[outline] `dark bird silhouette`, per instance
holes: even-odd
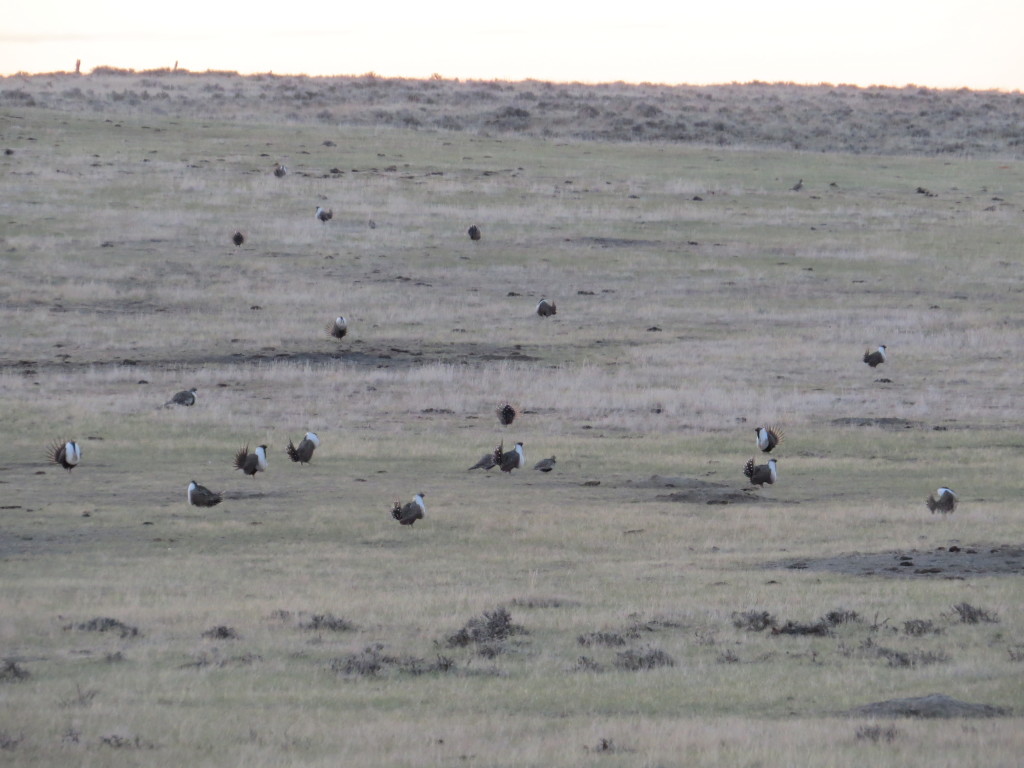
[[[761,465],[755,465],[755,458],[750,458],[746,463],[744,467],[744,475],[749,478],[751,484],[763,487],[764,484],[774,484],[777,479],[777,460],[773,458],[769,460],[767,464]]]
[[[790,189],[793,191],[800,191],[803,187],[803,180],[801,179]]]
[[[555,466],[556,462],[555,456],[541,460],[534,465],[533,469],[546,473],[551,472]]]
[[[926,504],[931,513],[949,514],[955,512],[958,502],[958,496],[953,490],[947,487],[940,487],[926,499]]]
[[[481,238],[481,232],[478,226],[474,225],[469,227],[467,233],[472,241],[479,241]]]
[[[413,525],[416,521],[425,517],[425,504],[423,498],[425,493],[421,492],[416,495],[412,501],[403,505],[399,502],[395,501],[392,511],[392,517],[402,525]]]
[[[288,172],[287,167],[279,163],[275,163],[273,172],[274,176],[278,178],[283,178]]]
[[[536,312],[540,317],[548,317],[557,314],[555,302],[550,302],[546,299],[542,298],[537,305]]]
[[[874,352],[866,351],[863,357],[863,362],[874,368],[887,361],[886,345],[881,345]]]
[[[245,237],[240,231],[236,231],[232,237],[232,242],[236,247],[240,247],[245,241]]]
[[[490,470],[495,466],[494,453],[490,452],[483,455],[477,463],[470,467],[467,471],[478,469]]]
[[[503,451],[503,442],[495,449],[494,456],[494,462],[503,472],[510,473],[515,469],[525,467],[525,457],[522,442],[516,442],[514,450],[507,452]]]
[[[770,452],[784,439],[784,433],[773,426],[764,425],[755,429],[757,446],[762,452]]]
[[[315,217],[325,224],[333,217],[333,213],[331,209],[324,209],[319,206],[316,208]]]
[[[307,432],[297,447],[289,440],[286,452],[293,462],[302,463],[309,463],[316,448],[319,447],[320,442],[318,436],[312,432]]]
[[[180,391],[174,394],[171,399],[163,405],[166,407],[173,405],[191,406],[195,404],[197,388],[192,388],[189,390]]]
[[[236,453],[234,461],[235,468],[242,470],[244,474],[254,477],[257,472],[266,470],[268,466],[266,451],[267,445],[259,445],[254,452],[250,453],[247,445]]]
[[[70,472],[74,467],[78,465],[81,459],[82,453],[80,446],[74,441],[62,441],[58,440],[53,442],[47,452],[47,458],[54,463],[58,464]]]
[[[518,411],[512,404],[506,403],[497,408],[496,411],[499,421],[504,427],[512,424],[518,414]]]
[[[327,324],[326,331],[328,335],[338,339],[341,339],[345,337],[347,333],[347,319],[343,316],[338,316],[334,321]]]
[[[190,505],[200,507],[213,507],[222,502],[222,494],[214,492],[192,480],[188,486],[187,497]]]

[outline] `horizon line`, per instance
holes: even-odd
[[[909,82],[897,85],[893,83],[873,83],[865,85],[856,83],[820,81],[816,82],[788,80],[762,80],[758,79],[706,82],[671,82],[648,80],[566,80],[531,77],[522,78],[445,76],[437,73],[426,76],[382,74],[373,70],[359,73],[312,74],[301,72],[276,72],[269,70],[243,72],[238,70],[211,68],[196,70],[178,66],[176,61],[174,66],[139,69],[105,64],[97,65],[87,72],[67,70],[0,72],[0,78],[60,76],[84,77],[107,74],[140,75],[214,75],[248,77],[301,77],[313,79],[344,78],[376,78],[384,80],[401,80],[451,82],[464,82],[546,83],[562,85],[602,86],[615,85],[704,88],[711,87],[764,85],[771,86],[817,87],[900,90],[914,88],[941,91],[967,91],[987,93],[1022,94],[1021,88],[1008,89],[999,87],[939,86]]]

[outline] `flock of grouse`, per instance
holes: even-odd
[[[469,470],[498,468],[506,474],[526,466],[523,442],[516,442],[512,450],[505,451],[503,440],[493,451],[483,455]],[[251,453],[247,444],[234,456],[234,467],[250,477],[268,468],[267,445],[259,445]],[[758,466],[752,456],[742,468],[751,485],[761,487],[773,484],[778,480],[777,459],[773,457]],[[81,462],[82,450],[76,441],[56,441],[50,447],[47,458],[70,471]],[[392,517],[402,525],[412,525],[426,514],[423,491],[407,503],[394,502]],[[316,433],[308,432],[296,447],[290,439],[285,452],[294,463],[309,463],[320,442]],[[926,506],[933,513],[947,514],[956,511],[958,495],[948,487],[940,487],[926,499]],[[187,496],[189,504],[201,507],[212,507],[222,502],[223,496],[193,481],[188,486]],[[764,453],[771,453],[783,440],[784,432],[772,426],[765,425],[755,428],[757,448]],[[881,344],[876,350],[864,352],[863,361],[873,369],[887,361],[887,346]],[[328,336],[341,340],[348,334],[348,324],[345,316],[339,316],[326,326]],[[176,393],[165,405],[193,406],[196,401],[196,387]],[[498,421],[504,426],[510,426],[519,412],[513,405],[506,403],[497,408]],[[544,318],[557,314],[555,302],[543,298],[537,303],[536,314]],[[556,464],[555,455],[535,463],[533,469],[545,473],[551,472]],[[317,206],[315,218],[325,224],[333,217],[332,210]],[[471,240],[480,241],[482,236],[480,228],[474,224],[466,231]],[[235,246],[241,246],[246,241],[242,232],[235,232],[231,239]],[[279,178],[287,174],[287,167],[276,163],[272,174]]]

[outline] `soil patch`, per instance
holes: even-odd
[[[943,694],[931,694],[926,696],[882,701],[869,704],[849,710],[846,714],[855,716],[878,717],[892,717],[896,716],[926,718],[982,717],[1009,716],[1013,711],[1004,707],[967,702],[955,699]]]
[[[724,484],[711,482],[694,478],[653,475],[648,480],[631,483],[632,487],[673,489],[671,493],[657,495],[654,500],[715,505],[761,503],[774,503],[773,499],[765,497],[756,489],[747,490]]]
[[[855,426],[859,427],[872,426],[893,430],[923,428],[923,422],[893,417],[874,418],[866,417],[846,417],[833,419],[831,423],[836,426]]]
[[[1024,575],[1024,545],[1006,545],[979,544],[961,547],[956,545],[928,550],[901,550],[878,553],[855,553],[826,558],[793,560],[770,563],[766,567],[829,572],[853,575],[882,576],[897,578],[935,578],[958,579],[977,576]]]

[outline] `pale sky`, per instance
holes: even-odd
[[[0,0],[0,74],[72,70],[78,58],[84,73],[99,65],[139,69],[179,66],[194,71],[221,69],[243,73],[380,75],[425,78],[436,72],[447,78],[600,82],[614,81],[706,84],[750,81],[847,84],[1024,90],[1024,0],[863,0],[842,3],[825,0],[641,0],[603,5],[596,1],[510,0],[506,3],[459,0],[292,2],[201,0]]]

